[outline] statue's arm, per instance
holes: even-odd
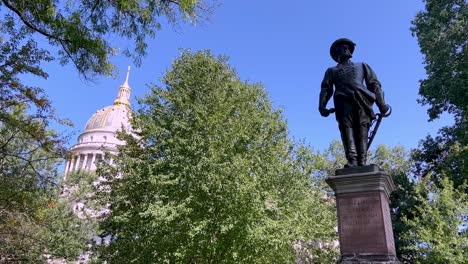
[[[327,108],[326,110],[326,106],[333,94],[333,85],[332,72],[330,68],[326,70],[326,72],[321,84],[321,89],[319,97],[319,111],[322,116],[328,116],[329,114]]]
[[[381,87],[381,83],[379,82],[375,73],[371,68],[370,66],[363,62],[364,77],[367,89],[374,93],[375,95],[376,100],[376,104],[379,109],[381,113],[385,113],[388,111],[389,107],[385,102],[384,95],[383,91]]]

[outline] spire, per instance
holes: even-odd
[[[130,95],[130,91],[131,91],[130,87],[128,83],[130,71],[130,66],[128,66],[128,68],[126,78],[123,84],[119,87],[119,91],[116,100],[114,101],[114,105],[122,104],[127,106],[130,107],[130,100],[129,102]]]
[[[130,68],[131,70],[130,66],[128,66],[127,73],[125,81],[123,85],[128,87],[129,86],[128,83],[129,76],[130,72]]]

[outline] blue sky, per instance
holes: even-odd
[[[177,26],[165,25],[154,40],[149,41],[148,56],[144,58],[141,68],[134,67],[131,59],[120,56],[113,59],[121,74],[116,79],[101,77],[93,83],[82,80],[72,66],[60,66],[55,63],[46,64],[45,68],[50,74],[49,79],[37,81],[51,98],[59,116],[71,119],[76,126],[66,131],[75,133],[69,145],[76,143],[76,138],[95,111],[112,104],[119,86],[123,83],[128,64],[132,67],[129,83],[132,89],[132,107],[137,107],[134,98],[140,97],[149,91],[148,84],[157,83],[179,53],[179,49],[203,50],[208,48],[215,54],[222,54],[230,57],[230,63],[244,80],[263,83],[274,105],[283,108],[292,138],[302,139],[316,150],[324,150],[333,139],[340,139],[335,117],[322,118],[318,112],[318,99],[321,80],[326,69],[335,64],[329,55],[330,44],[338,38],[345,37],[352,39],[357,44],[353,60],[366,62],[373,68],[380,80],[388,102],[393,108],[393,114],[383,121],[373,145],[384,144],[391,146],[402,145],[409,149],[417,146],[418,142],[428,134],[434,135],[441,126],[451,124],[451,117],[445,116],[435,122],[427,123],[426,108],[417,103],[419,80],[425,77],[423,58],[419,51],[417,40],[410,32],[411,21],[417,12],[423,8],[422,1],[395,0],[391,1],[359,0],[354,1],[342,0],[297,0],[285,1],[249,0],[228,1],[219,0],[220,6],[215,9],[208,22],[194,26],[183,24]],[[114,47],[125,49],[126,43],[115,39]],[[327,105],[332,108],[332,101]]]

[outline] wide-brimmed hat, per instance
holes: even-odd
[[[333,42],[330,48],[330,54],[334,61],[339,62],[339,59],[336,53],[336,47],[339,45],[344,43],[349,45],[349,51],[353,54],[355,47],[356,44],[351,40],[347,38],[340,38]]]

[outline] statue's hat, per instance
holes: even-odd
[[[330,54],[333,59],[337,62],[338,62],[338,58],[339,59],[336,53],[336,47],[341,44],[348,44],[349,46],[349,51],[353,54],[355,47],[356,44],[351,40],[347,38],[340,38],[333,42],[330,48]]]

